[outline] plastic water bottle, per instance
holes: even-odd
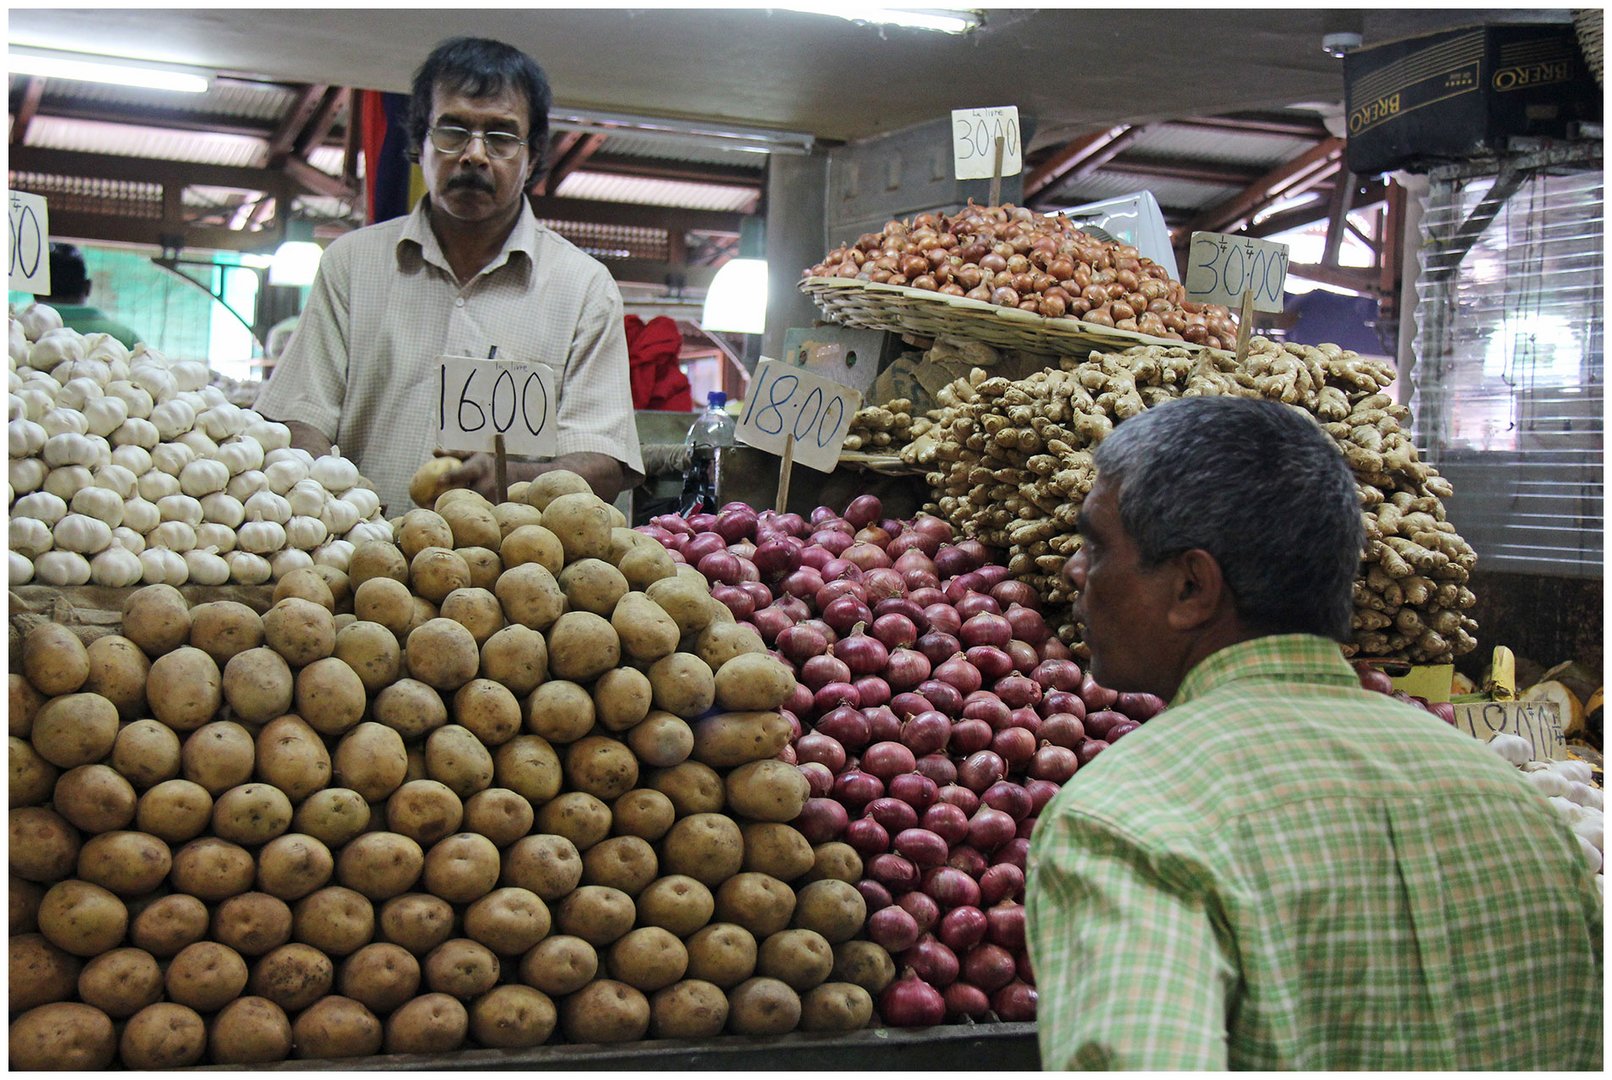
[[[725,409],[726,395],[718,390],[708,393],[708,404],[689,430],[684,443],[689,452],[689,460],[680,501],[680,513],[684,516],[704,512],[715,512],[718,505],[715,484],[715,461],[717,448],[733,446],[735,439],[735,422]]]

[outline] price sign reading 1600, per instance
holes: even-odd
[[[860,394],[853,389],[825,379],[810,372],[768,359],[759,363],[736,431],[740,442],[780,454],[786,441],[793,437],[795,461],[824,472],[834,469],[851,419],[860,401]]]
[[[504,435],[508,453],[523,456],[551,456],[556,442],[551,374],[544,364],[518,361],[481,360],[465,357],[443,357],[439,358],[437,434],[438,445],[443,449],[468,452],[491,451],[495,435]]]

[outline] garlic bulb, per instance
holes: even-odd
[[[56,366],[51,372],[51,376],[65,389],[68,384],[81,380],[87,381],[93,385],[96,396],[103,392],[101,388],[111,380],[111,367],[106,361],[87,358],[76,360],[68,360]],[[57,395],[60,403],[62,395]],[[80,407],[73,404],[68,407]]]
[[[25,419],[14,419],[8,423],[8,444],[11,458],[23,458],[38,454],[46,443],[48,436],[43,426],[31,420]]]
[[[174,377],[166,368],[150,363],[135,362],[131,367],[129,381],[146,392],[154,402],[165,402],[177,392],[177,388]]]
[[[208,458],[199,458],[185,466],[179,476],[182,492],[196,498],[224,490],[230,478],[230,471],[222,462]]]
[[[196,391],[203,405],[198,409],[199,412],[225,405],[239,409],[230,402],[228,397],[220,387],[210,382]]]
[[[286,531],[284,525],[271,520],[250,520],[251,509],[248,504],[249,520],[241,525],[238,530],[238,547],[249,552],[267,555],[282,550],[286,545]]]
[[[11,361],[15,364],[26,364],[28,353],[29,343],[20,321],[14,317],[9,320],[9,352]]]
[[[248,437],[237,437],[219,445],[215,457],[227,467],[232,476],[247,471],[256,471],[262,463],[263,455],[262,447],[254,440]]]
[[[185,402],[177,400],[170,400],[157,405],[152,411],[150,418],[164,440],[172,440],[192,430],[195,418],[194,410]]]
[[[182,521],[164,521],[146,535],[148,548],[162,548],[181,553],[191,550],[196,544],[196,534],[193,526]]]
[[[125,510],[125,501],[116,492],[104,487],[90,486],[76,492],[70,504],[73,513],[87,516],[103,522],[110,528],[115,528],[122,524]]]
[[[105,549],[111,543],[111,526],[102,520],[78,513],[68,513],[52,529],[55,547],[61,550],[83,554],[93,554]]]
[[[299,481],[288,490],[283,493],[294,514],[299,515],[318,516],[330,497],[326,489],[317,481],[311,478]]]
[[[195,549],[185,553],[184,557],[191,583],[214,586],[228,583],[230,573],[228,565],[216,552],[203,549]]]
[[[33,579],[34,572],[34,564],[33,560],[14,551],[9,551],[8,556],[9,584],[13,586],[26,584]]]
[[[145,549],[146,543],[144,535],[125,525],[113,529],[112,536],[112,546],[121,548],[137,555]]]
[[[55,546],[51,526],[39,518],[12,516],[9,523],[9,549],[32,559],[50,550]]]
[[[196,454],[187,446],[181,443],[165,442],[151,449],[151,453],[154,467],[177,478],[185,466],[195,460]]]
[[[265,420],[250,423],[245,433],[250,436],[262,446],[266,453],[290,447],[291,436],[288,425]]]
[[[307,552],[292,548],[287,548],[275,554],[271,559],[272,577],[276,582],[294,569],[311,568],[314,564],[311,555]]]
[[[49,467],[38,457],[14,459],[9,462],[8,481],[11,488],[20,495],[38,491],[44,484],[50,471]]]
[[[198,429],[183,433],[175,438],[174,442],[188,446],[196,455],[200,459],[213,459],[218,450],[217,444],[202,431]]]
[[[249,497],[243,504],[247,522],[266,521],[283,525],[291,516],[291,509],[286,499],[270,490],[258,492]]]
[[[107,333],[94,333],[85,336],[86,358],[103,360],[112,365],[121,364],[127,367],[129,360],[129,350],[118,339]]]
[[[66,381],[56,396],[57,407],[84,412],[87,404],[104,396],[103,386],[92,377],[76,376]],[[63,364],[53,374],[59,379],[72,365]]]
[[[28,410],[26,418],[38,422],[54,407],[54,398],[52,394],[36,386],[25,386],[16,392],[16,396],[23,401]]]
[[[207,365],[191,361],[183,361],[173,364],[170,369],[175,379],[178,390],[182,392],[191,392],[198,391],[209,384],[210,373]]]
[[[41,455],[47,464],[54,468],[68,465],[95,466],[100,456],[97,437],[68,432],[48,437],[41,451]]]
[[[103,437],[109,437],[122,426],[128,418],[127,404],[121,398],[102,396],[86,403],[83,409],[90,433]]]
[[[84,415],[75,409],[58,407],[54,407],[43,416],[40,422],[49,437],[70,433],[82,435],[88,433],[88,422]]]
[[[230,570],[232,580],[245,585],[254,585],[266,583],[272,575],[272,567],[268,560],[260,556],[247,552],[237,550],[226,553],[223,557]]]
[[[38,491],[18,498],[12,506],[11,513],[13,519],[26,518],[36,519],[48,526],[54,526],[68,511],[68,505],[65,500],[49,492]]]
[[[265,452],[265,466],[271,465],[283,460],[293,460],[301,462],[305,466],[311,468],[314,460],[313,456],[304,449],[288,447]]]
[[[70,500],[80,489],[93,485],[93,475],[89,469],[79,465],[70,465],[50,470],[44,481],[44,489],[65,500]]]
[[[143,535],[152,531],[161,523],[161,514],[155,503],[141,497],[136,496],[125,501],[123,508],[123,525]]]
[[[84,355],[83,339],[76,331],[59,327],[38,336],[29,352],[28,366],[41,371],[50,371],[64,362],[81,359]]]
[[[369,541],[377,541],[387,543],[394,542],[393,527],[384,520],[365,520],[346,533],[344,538],[355,545]]]
[[[123,422],[110,436],[110,442],[119,447],[132,445],[148,451],[158,446],[160,442],[160,434],[155,426],[147,419],[132,417]]]
[[[27,340],[36,342],[49,331],[62,329],[63,323],[60,315],[56,309],[48,305],[36,302],[25,309],[15,318],[24,332]]]
[[[325,542],[329,534],[325,525],[318,517],[302,515],[294,515],[285,526],[286,542],[288,546],[301,550],[310,551]]]
[[[238,434],[246,428],[246,420],[234,405],[223,404],[209,408],[197,417],[197,426],[217,443]]]
[[[8,423],[27,419],[27,410],[26,403],[15,391],[8,394]],[[14,371],[12,377],[15,382]]]
[[[284,458],[274,461],[270,461],[272,454],[266,455],[263,470],[268,482],[269,490],[276,494],[283,495],[290,491],[295,484],[309,477],[309,466],[293,458]]]
[[[109,548],[95,556],[90,565],[91,578],[96,584],[112,587],[126,587],[139,583],[143,575],[143,568],[136,553],[115,546]]]
[[[150,393],[143,388],[127,380],[114,380],[105,387],[106,396],[118,398],[126,404],[129,417],[144,419],[149,418],[154,402]]]
[[[115,462],[105,465],[94,471],[93,486],[113,491],[121,498],[126,499],[134,494],[137,481],[137,474],[128,468],[118,464]]]
[[[185,584],[188,579],[188,568],[181,554],[165,548],[148,546],[138,557],[142,566],[142,582],[146,584],[167,584],[176,586]]]
[[[314,460],[309,474],[329,491],[334,492],[344,491],[356,485],[359,477],[356,465],[347,459],[333,455],[327,455]]]
[[[90,579],[90,565],[83,555],[72,551],[55,550],[39,556],[34,563],[35,576],[40,583],[56,586],[83,585]]]
[[[234,550],[237,545],[237,533],[233,527],[211,522],[204,522],[195,527],[197,548],[204,549],[210,548],[221,554]]]
[[[321,510],[320,517],[331,534],[340,536],[348,533],[363,519],[358,509],[344,499],[330,499]]]
[[[203,513],[199,500],[191,496],[183,494],[164,496],[156,502],[163,521],[181,521],[193,527],[203,521]]]
[[[249,469],[233,476],[225,489],[228,494],[243,502],[259,492],[268,490],[268,482],[264,473],[256,469]]]
[[[176,475],[172,475],[153,466],[151,470],[141,475],[137,482],[137,491],[141,498],[155,503],[162,498],[181,493],[180,483]]]
[[[353,487],[341,492],[339,499],[351,505],[357,510],[360,520],[367,520],[380,510],[380,501],[377,493],[371,489],[363,487]]]
[[[315,564],[332,567],[345,573],[349,568],[355,545],[345,540],[332,540],[317,548],[312,553]]]
[[[232,530],[240,525],[245,519],[244,503],[225,492],[214,492],[203,497],[200,501],[205,522],[222,525]]]

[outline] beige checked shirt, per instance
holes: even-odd
[[[334,241],[326,251],[296,333],[254,406],[267,417],[308,423],[330,437],[374,485],[390,516],[410,510],[407,482],[434,449],[436,394],[432,363],[441,355],[484,356],[496,345],[500,359],[539,361],[550,367],[560,396],[556,453],[597,452],[621,461],[635,480],[643,471],[632,406],[622,300],[606,268],[540,224],[526,205],[498,257],[463,287],[458,284],[429,225],[424,198],[411,215],[355,231]]]

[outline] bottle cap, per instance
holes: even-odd
[[[708,406],[723,407],[727,401],[725,392],[719,391],[710,391],[708,394]]]

